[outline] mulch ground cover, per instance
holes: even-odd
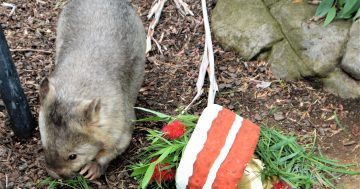
[[[298,136],[300,140],[307,136],[317,135],[319,148],[325,154],[333,158],[337,158],[343,162],[359,162],[360,148],[359,140],[360,136],[360,100],[345,100],[337,97],[325,91],[317,84],[312,84],[306,81],[287,81],[277,80],[272,74],[266,61],[244,61],[238,54],[224,50],[214,39],[214,47],[216,67],[216,75],[220,91],[217,95],[216,103],[224,106],[261,125],[266,125]],[[204,46],[204,30],[202,21],[201,2],[187,0],[190,9],[194,12],[195,16],[182,16],[178,11],[172,1],[167,2],[154,36],[159,42],[164,50],[162,55],[154,45],[147,58],[145,79],[138,98],[137,106],[151,109],[168,114],[175,114],[179,108],[184,108],[192,99],[196,92],[195,86]],[[7,3],[14,3],[17,7],[15,14],[9,16],[10,8],[0,7],[0,22],[5,32],[21,82],[33,113],[37,118],[39,105],[38,94],[38,88],[40,81],[50,73],[53,67],[55,52],[56,24],[59,13],[65,1],[55,1],[35,0],[37,1],[8,0]],[[3,103],[0,98],[0,188],[38,188],[37,182],[48,177],[44,168],[44,160],[38,128],[34,132],[33,137],[25,141],[18,140],[9,128],[8,117]],[[136,161],[135,157],[142,149],[146,148],[146,128],[162,128],[162,123],[144,123],[136,124],[132,142],[127,151],[112,162],[105,176],[92,183],[94,188],[138,188],[136,181],[130,177],[129,165]],[[152,0],[131,0],[143,20],[145,26],[148,26],[147,14],[152,4]],[[188,112],[199,115],[206,106],[206,92],[200,99]],[[266,88],[256,87],[261,81],[272,82],[271,86]],[[216,1],[211,1],[207,3],[210,11],[216,5]],[[145,117],[144,113],[138,111],[137,117]]]

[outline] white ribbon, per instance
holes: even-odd
[[[208,102],[207,106],[214,104],[215,97],[218,90],[218,87],[215,76],[215,72],[214,57],[212,41],[211,36],[210,26],[208,16],[206,4],[206,0],[201,1],[202,5],[203,17],[204,22],[205,34],[205,42],[204,53],[202,58],[202,62],[200,66],[199,74],[198,79],[196,85],[197,93],[196,95],[191,102],[184,110],[184,112],[188,110],[191,106],[201,95],[203,91],[203,86],[205,78],[206,72],[207,70],[208,74],[210,83],[208,97]]]

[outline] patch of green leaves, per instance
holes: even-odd
[[[332,7],[328,12],[324,22],[324,26],[325,26],[329,25],[334,18],[335,18],[336,14],[336,8],[334,7]]]
[[[260,136],[256,150],[256,154],[264,164],[265,168],[262,172],[262,179],[269,179],[273,177],[277,177],[286,182],[294,188],[300,188],[309,189],[314,185],[318,185],[330,188],[335,188],[334,181],[338,176],[343,174],[352,175],[359,174],[358,172],[354,172],[347,170],[355,164],[341,164],[336,161],[327,159],[319,153],[315,153],[315,147],[316,137],[308,141],[306,145],[299,145],[294,136],[286,136],[271,128],[262,126]],[[130,166],[132,172],[131,176],[137,179],[141,188],[163,188],[165,183],[150,183],[156,165],[166,163],[170,166],[163,167],[162,170],[172,169],[176,169],[180,161],[182,153],[186,146],[198,120],[198,116],[190,115],[180,115],[173,117],[163,114],[145,109],[141,109],[156,115],[161,115],[161,119],[152,117],[149,121],[158,120],[166,121],[168,123],[174,120],[180,120],[186,127],[186,132],[181,138],[174,140],[169,140],[163,137],[163,132],[149,128],[147,138],[150,144],[137,158],[140,161]],[[277,110],[274,106],[269,113],[273,114]]]
[[[49,177],[47,179],[39,181],[38,186],[41,187],[47,187],[47,189],[54,189],[63,187],[67,188],[76,189],[91,189],[91,188],[88,181],[83,177],[81,176],[77,176],[76,178],[67,180],[59,180]]]
[[[334,0],[323,0],[319,5],[316,11],[315,15],[320,17],[325,16],[332,7],[334,3]]]
[[[260,138],[256,149],[256,153],[264,163],[265,167],[262,173],[263,178],[274,176],[277,176],[288,183],[293,188],[301,188],[310,189],[312,185],[316,184],[322,186],[330,188],[335,188],[333,181],[343,174],[352,175],[360,174],[358,172],[353,172],[348,170],[349,167],[354,166],[354,164],[340,164],[336,161],[327,159],[321,155],[315,154],[315,146],[314,146],[316,138],[314,137],[313,142],[304,146],[300,146],[296,141],[296,138],[291,136],[286,136],[273,129],[262,126],[261,131]]]
[[[136,108],[155,115],[155,117],[140,119],[140,121],[163,121],[169,123],[175,120],[179,120],[186,126],[186,130],[185,134],[181,137],[177,139],[173,140],[169,140],[163,137],[163,133],[161,131],[150,129],[148,130],[147,139],[150,143],[145,152],[141,153],[137,158],[141,161],[129,167],[132,171],[131,176],[136,178],[139,182],[139,186],[142,188],[162,188],[163,183],[151,184],[151,178],[154,172],[155,166],[158,164],[169,164],[169,166],[163,167],[162,170],[173,169],[175,170],[179,163],[181,158],[181,155],[184,149],[195,126],[198,119],[198,116],[183,114],[174,117],[150,110],[142,108]]]
[[[321,17],[326,16],[325,18],[324,25],[325,26],[329,25],[335,18],[342,19],[351,19],[352,17],[353,21],[354,21],[360,17],[360,0],[322,0],[318,7],[316,11],[315,16]]]

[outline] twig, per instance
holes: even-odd
[[[168,0],[157,0],[157,1],[150,10],[148,15],[147,18],[150,19],[153,17],[154,17],[151,21],[149,26],[147,34],[146,47],[146,53],[148,53],[151,49],[151,41],[153,38],[154,30],[158,23],[163,9],[164,5],[167,1]],[[161,51],[160,49],[159,51]]]
[[[46,4],[46,2],[40,0],[36,0],[36,4],[39,4],[37,3],[42,4]]]
[[[189,15],[194,16],[193,12],[190,10],[188,4],[187,4],[181,0],[174,0],[175,3],[177,8],[180,12],[181,13],[184,15]]]
[[[35,52],[39,52],[43,53],[50,54],[53,52],[51,51],[37,49],[33,49],[27,48],[29,49],[10,49],[11,52],[29,52],[30,51]]]
[[[146,45],[146,53],[148,53],[151,49],[151,41],[154,41],[160,53],[162,53],[161,45],[153,38],[155,28],[159,22],[160,17],[165,4],[168,0],[156,0],[149,12],[148,16],[146,17],[149,19],[153,18],[150,22],[147,34]],[[175,3],[177,8],[180,12],[181,14],[188,15],[194,15],[192,11],[188,8],[188,5],[181,0],[174,0]]]
[[[360,145],[358,143],[353,149],[351,152],[352,153],[360,147]]]
[[[319,5],[321,2],[321,0],[309,0],[308,3],[314,5]]]
[[[12,9],[10,13],[8,15],[9,17],[13,15],[14,14],[16,9],[16,5],[15,4],[3,2],[1,5],[5,7],[10,7]]]
[[[8,188],[8,176],[9,175],[5,174],[5,188]]]
[[[152,39],[155,43],[161,55],[162,54],[163,55],[162,49],[160,44],[159,43],[156,39],[152,37]]]

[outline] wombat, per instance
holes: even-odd
[[[104,173],[110,161],[123,152],[129,144],[132,136],[132,122],[135,118],[133,107],[143,80],[145,60],[145,31],[141,21],[128,0],[71,0],[64,8],[59,18],[57,29],[55,67],[50,77],[42,81],[40,85],[40,98],[39,127],[45,156],[46,168],[49,174],[54,177],[70,178],[75,176],[79,173],[92,180],[97,178]]]

